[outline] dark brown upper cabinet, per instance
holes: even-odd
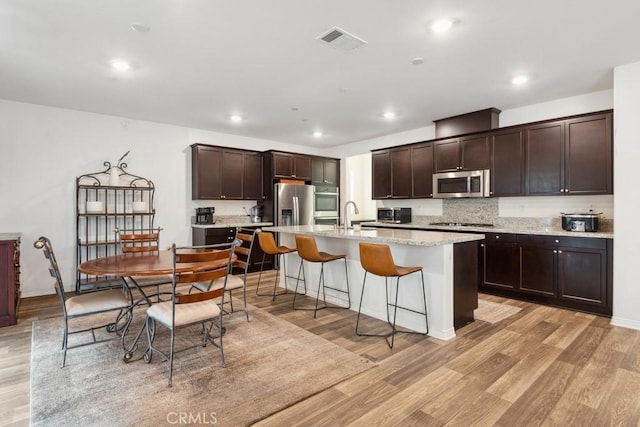
[[[311,157],[299,154],[290,153],[272,152],[273,178],[288,178],[309,181],[311,180]]]
[[[222,161],[220,165],[221,173],[220,185],[221,189],[221,199],[239,200],[243,199],[243,180],[238,178],[244,176],[244,156],[242,151],[236,151],[222,150]]]
[[[491,195],[495,197],[498,196],[520,196],[524,194],[524,133],[522,129],[513,129],[505,131],[493,133],[491,137],[492,162],[491,167]]]
[[[411,198],[427,198],[432,197],[433,182],[432,178],[433,170],[433,155],[434,147],[432,142],[412,145],[411,148],[412,193]]]
[[[470,170],[489,169],[491,164],[491,147],[488,134],[475,135],[438,141],[434,143],[434,172],[447,172],[461,170]]]
[[[387,150],[377,151],[372,153],[372,199],[378,199],[401,198],[410,198],[412,190],[411,173],[411,151],[409,146],[396,148]]]
[[[254,200],[261,200],[263,196],[262,192],[263,186],[262,180],[263,176],[262,166],[263,168],[263,157],[261,153],[255,152],[245,152],[244,157],[243,193],[243,199]]]
[[[491,195],[495,197],[510,196],[583,194],[611,194],[613,190],[613,161],[612,110],[508,127],[480,133],[429,141],[425,141],[400,147],[372,151],[372,169],[373,199],[383,199],[396,197],[425,198],[432,197],[431,179],[426,179],[430,173],[486,169],[491,169]],[[410,187],[403,186],[407,179],[405,174],[409,174]],[[409,161],[404,158],[408,146],[410,152]]]
[[[311,165],[311,180],[312,184],[322,185],[324,184],[339,185],[339,168],[340,160],[335,158],[313,157]]]
[[[192,200],[213,200],[221,198],[221,170],[220,166],[222,157],[222,150],[218,147],[197,144],[192,146]]]
[[[526,195],[551,195],[564,193],[563,181],[564,165],[564,121],[557,121],[530,126],[525,129],[526,141]]]
[[[526,127],[526,179],[526,195],[583,194],[608,194],[613,192],[612,177],[612,113],[603,113],[547,123]]]
[[[572,119],[565,122],[565,173],[564,192],[572,194],[605,194],[613,192],[612,161],[613,148],[612,139],[612,114],[604,114]]]
[[[262,157],[261,153],[199,144],[193,144],[192,149],[192,200],[258,200],[262,198]]]

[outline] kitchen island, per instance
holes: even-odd
[[[379,229],[345,230],[331,226],[297,226],[264,227],[263,230],[279,233],[281,243],[295,248],[295,234],[315,236],[320,251],[346,254],[348,263],[351,307],[356,311],[359,305],[364,273],[359,258],[359,242],[387,243],[390,247],[396,264],[404,266],[422,266],[424,272],[430,336],[447,341],[455,336],[454,323],[467,323],[473,319],[473,311],[477,306],[477,242],[483,239],[484,235],[393,229]],[[386,321],[384,287],[384,278],[368,275],[367,291],[363,298],[362,313]],[[412,275],[401,278],[400,285],[399,304],[413,308],[420,308],[420,275]],[[344,263],[330,263],[325,266],[325,277],[327,285],[345,288]],[[414,313],[398,310],[397,325],[422,332],[424,319]],[[320,266],[307,263],[305,267],[308,295],[314,295],[317,290]],[[287,275],[297,277],[300,258],[293,252],[287,256]],[[327,289],[327,302],[346,306],[346,297]],[[294,280],[289,282],[289,289],[296,285]],[[284,286],[283,278],[280,286]]]

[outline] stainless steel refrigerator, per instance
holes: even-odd
[[[273,221],[275,226],[300,225],[314,225],[314,187],[310,185],[302,185],[278,183],[275,184],[274,199],[274,216]]]

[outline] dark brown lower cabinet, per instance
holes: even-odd
[[[609,239],[529,235],[508,235],[509,244],[494,242],[495,235],[487,233],[484,245],[483,257],[484,277],[479,287],[480,291],[599,314],[612,315],[612,274],[613,242]],[[518,272],[514,281],[514,271]],[[518,256],[514,257],[514,249]]]
[[[485,241],[481,244],[483,260],[483,279],[482,281],[485,285],[502,289],[517,289],[518,287],[519,264],[518,260],[519,254],[515,235],[502,233],[487,233],[485,236]]]
[[[0,240],[0,327],[4,326],[15,325],[17,322],[17,316],[20,297],[20,237],[14,239]]]
[[[478,288],[477,284],[478,270],[478,263],[468,261],[478,259],[478,241],[461,243],[454,244],[454,328],[457,329],[473,321],[474,319],[474,311],[478,306]]]
[[[192,239],[193,245],[208,245],[232,242],[235,238],[236,232],[236,227],[231,226],[229,227],[192,227]],[[249,272],[259,271],[262,263],[264,253],[261,249],[256,238],[250,259],[249,266]],[[270,270],[273,266],[272,256],[266,255],[264,261],[264,270]],[[260,228],[253,226],[244,226],[244,228],[253,229]],[[234,269],[234,273],[241,271],[239,270]]]

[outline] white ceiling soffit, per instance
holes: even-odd
[[[335,48],[345,51],[352,51],[360,48],[366,45],[366,41],[338,27],[334,27],[317,37],[317,39],[322,41]]]

